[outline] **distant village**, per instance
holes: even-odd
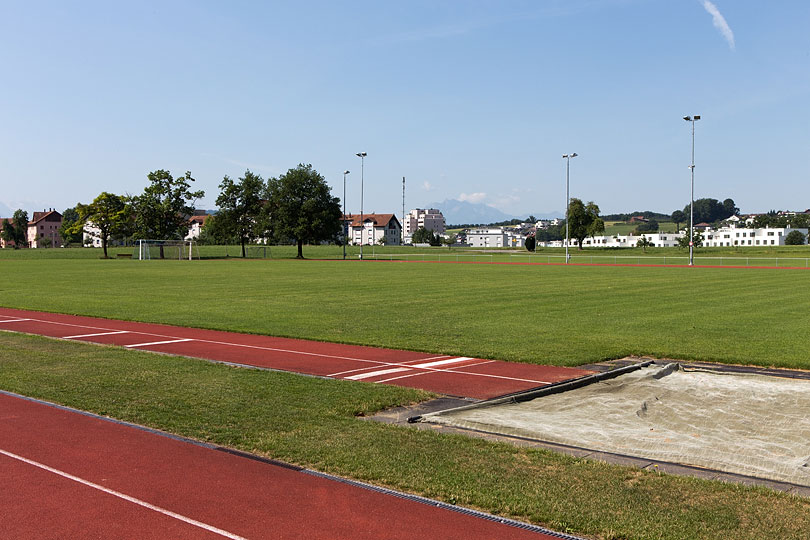
[[[445,219],[440,210],[416,208],[405,214],[401,222],[394,213],[347,214],[343,216],[345,236],[349,245],[445,245],[479,248],[526,248],[528,239],[538,247],[565,248],[564,219],[543,219],[509,225],[468,227],[449,233]],[[760,214],[733,215],[716,224],[702,222],[694,225],[702,246],[712,247],[757,246],[781,246],[793,243],[788,237],[794,230],[802,235],[802,244],[807,242],[810,209],[802,211],[783,211]],[[585,238],[582,247],[616,248],[630,248],[642,245],[652,247],[679,247],[687,234],[688,227],[684,226],[678,232],[661,232],[657,231],[596,235]],[[63,215],[52,208],[34,212],[26,227],[22,247],[39,248],[63,247],[67,244],[63,238]],[[188,229],[184,239],[191,242],[200,239],[206,223],[213,213],[200,210],[188,217]],[[81,245],[89,247],[100,247],[102,243],[98,228],[88,222],[84,227]],[[641,215],[631,217],[626,223],[642,225],[651,221]],[[5,235],[0,240],[1,248],[15,247],[15,241],[5,239]],[[12,223],[14,218],[0,218],[0,228]],[[555,229],[560,239],[549,240],[547,232]],[[572,237],[570,247],[580,247]],[[342,235],[335,240],[342,244]],[[760,225],[771,222],[780,225]],[[768,215],[772,219],[761,219]]]

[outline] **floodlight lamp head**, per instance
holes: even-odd
[[[569,156],[568,154],[564,154],[562,157],[565,159],[569,157]]]
[[[367,153],[365,152],[360,152],[356,154],[359,157],[363,158],[367,156]]]
[[[692,117],[690,116],[685,116],[682,118],[686,121],[692,121]]]
[[[349,170],[345,170],[343,174],[345,175],[350,174],[350,171]]]
[[[574,158],[572,157],[577,157],[578,155],[577,153],[573,153],[569,156],[571,157]]]
[[[695,122],[696,121],[701,119],[701,116],[699,115],[695,115],[694,118]]]

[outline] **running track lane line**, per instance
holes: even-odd
[[[130,496],[83,479],[68,473],[4,450],[0,448],[0,454],[47,471],[62,477],[122,499],[129,502],[170,517],[233,540],[248,540],[245,538],[171,511]]]
[[[336,355],[267,347],[211,340],[186,338],[181,339],[174,336],[144,332],[128,331],[132,333],[163,338],[170,338],[172,341],[165,341],[130,345],[124,347],[137,347],[178,342],[191,341],[219,345],[238,347],[276,352],[341,360],[347,360],[372,364],[379,366],[399,367],[412,369],[414,365],[410,364],[372,360]],[[479,373],[458,371],[454,369],[437,369],[429,367],[420,367],[427,372],[446,373],[453,373],[479,377],[534,383],[541,385],[552,383],[548,381]],[[16,322],[31,321],[41,323],[108,331],[113,331],[107,328],[30,318],[1,321],[0,322]]]

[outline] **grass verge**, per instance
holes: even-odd
[[[519,448],[500,443],[360,421],[354,416],[427,398],[427,393],[407,389],[229,367],[196,360],[0,332],[0,388],[15,392],[316,469],[544,525],[554,529],[606,539],[801,539],[810,528],[810,501],[763,489],[664,475],[568,457],[543,450]]]

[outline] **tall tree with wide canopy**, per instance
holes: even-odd
[[[683,223],[687,221],[686,215],[683,211],[679,210],[672,211],[671,217],[672,221],[676,224],[676,232],[679,232],[680,227],[680,223]]]
[[[242,258],[246,257],[246,244],[264,235],[262,214],[264,199],[265,184],[261,177],[248,170],[236,183],[226,175],[219,186],[221,191],[216,201],[219,210],[215,218],[222,231],[238,238],[241,245]]]
[[[569,235],[577,241],[579,251],[583,249],[582,245],[585,238],[589,236],[593,237],[605,230],[604,222],[599,216],[600,209],[594,202],[590,201],[586,204],[579,199],[575,198],[571,198],[568,214],[569,226]]]
[[[303,258],[302,246],[304,242],[316,242],[335,238],[340,231],[342,214],[339,199],[331,195],[330,188],[323,177],[309,165],[299,164],[296,168],[288,170],[284,175],[268,180],[267,191],[269,222],[276,238],[280,241],[295,240],[298,249],[297,258]]]
[[[79,218],[66,230],[70,234],[79,234],[84,230],[101,240],[104,258],[108,257],[107,247],[110,236],[114,234],[126,234],[130,227],[132,219],[132,211],[125,197],[107,192],[101,192],[90,204],[86,205],[80,203],[75,207]],[[98,231],[86,227],[88,223],[93,225]]]
[[[59,234],[65,245],[82,242],[82,231],[71,232],[69,231],[74,231],[74,224],[79,221],[79,215],[75,207],[65,209],[62,213],[62,223],[59,229]]]
[[[4,241],[8,243],[13,241],[14,245],[14,249],[18,249],[27,246],[28,213],[20,209],[16,209],[10,221],[5,221],[0,232]]]
[[[161,240],[182,239],[188,228],[188,220],[194,211],[194,202],[205,195],[203,190],[191,191],[191,184],[194,180],[188,171],[182,176],[175,179],[167,170],[156,170],[148,174],[149,184],[141,195],[134,198],[135,214],[135,227],[136,235],[142,239],[154,239]],[[160,246],[160,258],[164,258],[163,246]]]

